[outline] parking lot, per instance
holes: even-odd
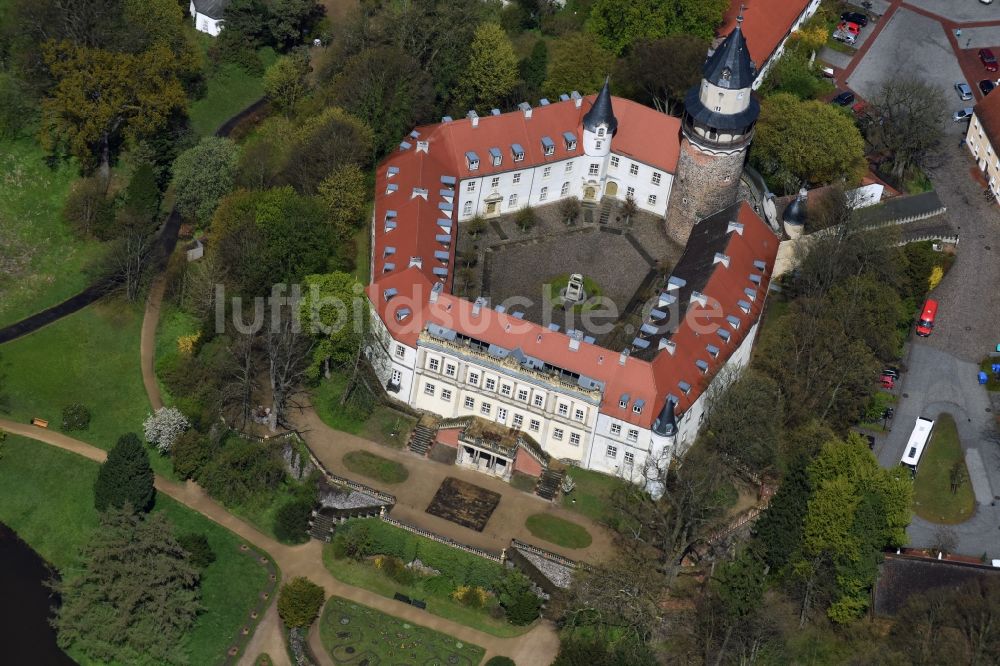
[[[848,86],[863,98],[870,99],[876,95],[883,82],[892,78],[911,77],[939,86],[959,109],[959,99],[953,88],[955,82],[965,80],[943,26],[935,20],[901,7],[887,19],[888,21],[847,80]]]
[[[930,12],[952,22],[963,23],[997,20],[1000,16],[1000,6],[996,2],[987,5],[975,0],[907,0],[907,4]]]

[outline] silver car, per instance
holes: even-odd
[[[961,100],[969,100],[973,98],[973,93],[971,87],[967,83],[963,82],[957,82],[954,87],[959,95]]]
[[[973,114],[973,107],[967,107],[956,111],[953,115],[953,121],[958,122],[969,119]]]

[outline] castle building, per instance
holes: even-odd
[[[189,13],[197,30],[213,36],[218,36],[223,28],[225,10],[230,0],[189,0]]]
[[[713,380],[723,369],[743,367],[749,360],[778,247],[778,239],[747,203],[735,202],[739,175],[758,109],[749,91],[753,68],[738,29],[706,62],[705,80],[690,98],[683,121],[610,94],[607,82],[597,96],[564,95],[559,101],[481,117],[476,114],[415,129],[377,169],[371,257],[372,281],[367,288],[373,335],[365,352],[390,395],[417,409],[448,419],[481,418],[526,434],[547,456],[637,481],[646,479],[648,463],[659,465],[694,442]],[[683,209],[686,216],[707,213],[684,223],[685,250],[633,340],[623,349],[609,350],[581,332],[527,322],[520,313],[451,295],[456,237],[460,223],[478,215],[488,217],[573,196],[585,201],[631,197],[640,208],[669,220],[680,191],[696,200]],[[732,182],[715,182],[716,193],[710,185],[720,172]],[[699,155],[685,162],[684,149]]]

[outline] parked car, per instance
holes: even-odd
[[[954,86],[957,92],[962,100],[969,100],[973,98],[972,90],[968,84],[964,82],[957,82]]]
[[[898,371],[896,368],[888,367],[882,370],[882,376],[890,376],[894,378],[898,378]]]
[[[849,91],[843,91],[838,94],[831,102],[843,106],[847,106],[852,105],[855,101],[855,96],[853,92]]]
[[[984,79],[978,82],[978,86],[982,94],[985,96],[987,95],[995,89],[996,85],[994,81],[990,79]]]
[[[998,72],[998,62],[996,57],[990,48],[983,48],[978,51],[979,58],[987,71],[994,72]]]
[[[958,122],[970,119],[973,113],[973,107],[967,107],[957,110],[953,115],[953,121]]]
[[[833,39],[849,44],[854,44],[860,31],[860,27],[858,24],[849,22],[841,22],[837,27],[833,34]]]
[[[895,388],[896,378],[889,376],[884,376],[884,375],[880,377],[880,384],[883,389],[892,390]]]
[[[866,27],[868,23],[868,16],[862,13],[856,12],[845,12],[840,17],[842,21],[849,22],[857,24],[861,27]]]

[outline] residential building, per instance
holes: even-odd
[[[193,20],[196,29],[213,36],[218,36],[223,28],[224,12],[230,0],[190,0],[189,13]]]
[[[981,99],[975,106],[966,135],[966,145],[977,161],[978,167],[987,183],[988,190],[994,200],[1000,197],[1000,156],[997,151],[1000,147],[1000,94],[990,94]]]

